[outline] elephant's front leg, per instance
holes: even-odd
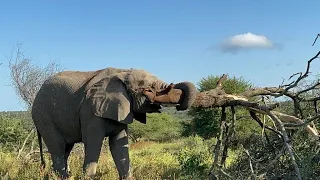
[[[85,149],[85,156],[84,161],[83,168],[85,175],[86,176],[93,177],[96,173],[97,165],[99,158],[104,138],[106,133],[107,125],[105,120],[103,119],[98,118],[94,118],[90,120],[93,122],[86,124],[83,128],[83,138]]]
[[[119,132],[120,133],[113,134],[110,136],[109,137],[109,144],[111,152],[113,158],[115,163],[118,170],[119,175],[119,179],[124,180],[128,180],[132,178],[131,176],[130,167],[128,140],[127,131],[127,127],[126,127]]]

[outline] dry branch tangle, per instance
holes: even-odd
[[[296,174],[297,179],[301,180],[302,178],[298,165],[296,162],[293,149],[287,132],[286,131],[286,127],[299,127],[306,126],[305,129],[314,137],[319,141],[319,135],[315,126],[311,127],[309,124],[315,120],[320,118],[318,114],[317,102],[320,98],[318,97],[314,97],[307,99],[305,99],[299,95],[317,88],[316,87],[320,85],[319,81],[309,87],[294,93],[290,91],[297,86],[299,82],[308,76],[311,63],[315,59],[320,55],[320,50],[315,56],[308,61],[306,71],[303,73],[295,73],[288,79],[298,76],[296,80],[287,85],[284,85],[278,88],[274,87],[258,88],[249,90],[241,94],[235,95],[226,94],[223,90],[222,85],[223,81],[227,78],[225,74],[218,80],[217,87],[212,90],[198,93],[193,106],[205,108],[208,107],[222,107],[222,111],[221,122],[225,120],[225,107],[228,106],[234,107],[239,105],[245,107],[249,111],[251,116],[261,125],[259,118],[255,113],[260,113],[266,115],[273,121],[275,126],[279,130],[274,130],[277,134],[281,134],[285,146]],[[278,112],[274,110],[279,104],[265,105],[261,105],[253,100],[253,97],[265,95],[276,97],[286,96],[292,99],[294,104],[295,116],[290,115]],[[314,103],[315,116],[304,121],[301,119],[305,119],[300,103],[309,101]],[[210,179],[216,179],[216,174],[215,169],[216,165],[215,160],[210,171]],[[220,145],[218,139],[216,146]],[[176,91],[175,89],[175,94],[180,94]],[[220,152],[218,149],[215,154]],[[220,135],[221,136],[223,132],[221,130]],[[287,122],[286,124],[282,122]]]
[[[241,106],[245,107],[250,111],[254,111],[258,113],[267,115],[267,111],[269,111],[276,116],[283,122],[290,123],[297,123],[297,129],[300,123],[301,125],[305,122],[303,120],[294,116],[289,115],[272,110],[277,107],[277,104],[273,104],[268,106],[262,105],[258,103],[249,101],[249,98],[256,96],[263,95],[270,95],[277,96],[277,94],[284,92],[284,88],[268,87],[263,88],[251,89],[239,95],[226,94],[222,92],[221,88],[211,89],[213,90],[203,92],[199,92],[195,101],[192,107],[205,107],[203,108],[211,107],[234,106]],[[309,125],[306,125],[305,129],[314,137],[317,139],[320,137],[316,129],[315,129]],[[294,94],[289,92],[285,93],[291,96],[294,96]]]

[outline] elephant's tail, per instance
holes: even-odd
[[[37,134],[38,140],[40,151],[41,166],[42,169],[44,169],[46,165],[45,162],[43,155],[43,153],[42,140],[41,135],[38,129],[37,130]]]

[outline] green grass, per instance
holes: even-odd
[[[185,139],[170,143],[141,142],[130,145],[130,155],[133,175],[138,180],[175,179],[185,179],[184,175],[185,173],[178,159],[182,149],[189,143],[190,139]],[[41,175],[40,170],[39,154],[34,154],[28,159],[22,159],[16,160],[17,153],[1,151],[0,154],[0,174],[2,178],[6,175],[11,179],[43,179],[45,175],[51,179],[56,179],[54,174],[51,171],[51,162],[49,158],[49,154],[45,153],[47,166]],[[109,150],[107,146],[104,146],[101,153],[99,161],[96,179],[109,180],[117,179],[118,177],[117,171]],[[69,164],[72,175],[72,179],[80,179],[82,175],[82,165],[84,157],[83,154],[83,149],[82,145],[77,145],[72,152],[69,160]],[[194,148],[198,148],[195,145]]]

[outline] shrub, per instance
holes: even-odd
[[[25,123],[23,120],[12,118],[1,116],[0,117],[0,146],[2,149],[11,150],[15,150],[20,147],[27,135],[30,131],[28,131],[25,127]]]
[[[186,139],[183,145],[183,147],[180,151],[178,155],[178,160],[180,164],[183,174],[186,178],[206,178],[208,174],[208,171],[211,165],[212,161],[212,156],[210,152],[209,144],[204,141],[202,137],[195,135],[197,136],[191,136]]]

